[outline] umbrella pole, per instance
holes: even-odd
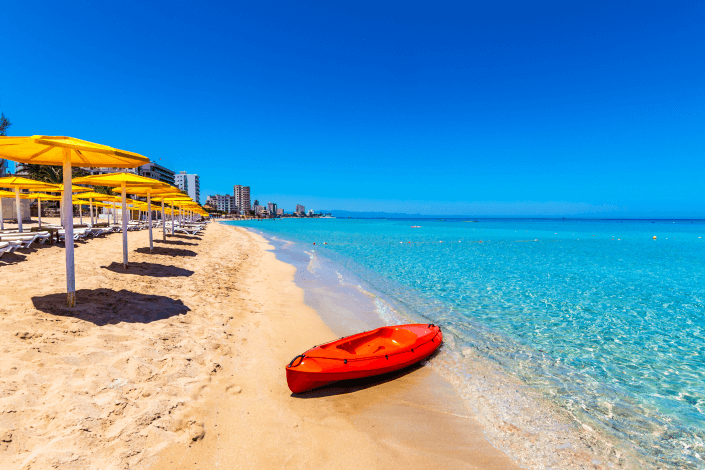
[[[83,225],[82,218],[82,206],[81,204],[77,204],[79,205],[79,219],[80,225]]]
[[[113,202],[113,223],[116,224],[117,224],[117,218],[116,205],[114,201]]]
[[[149,234],[149,239],[150,251],[154,250],[153,249],[153,245],[152,224],[152,218],[151,199],[151,195],[149,189],[147,192],[148,220]]]
[[[41,198],[39,198],[37,199],[38,205],[38,225],[41,229]]]
[[[174,204],[172,201],[171,207],[172,211],[171,218],[171,231],[172,237],[174,234]]]
[[[19,187],[15,187],[16,208],[17,214],[18,226],[18,230],[21,234],[23,232],[23,228],[21,210],[21,205],[20,198]]]
[[[73,225],[72,196],[72,178],[71,149],[63,148],[63,180],[65,189],[63,193],[63,202],[65,222],[64,221],[65,237],[66,271],[67,285],[67,306],[74,307],[76,302],[75,293],[75,278],[74,255]]]
[[[2,203],[2,197],[0,197],[0,230],[4,230],[4,215]]]
[[[121,185],[122,207],[122,218],[123,240],[123,265],[126,270],[128,267],[128,258],[127,251],[128,247],[127,240],[127,216],[126,193],[126,183],[124,180]]]
[[[167,231],[166,224],[165,213],[164,209],[165,203],[164,199],[162,197],[161,204],[161,217],[162,225],[163,231],[162,229],[163,235],[163,240],[165,243],[166,239],[166,229]]]
[[[94,224],[93,207],[92,198],[89,198],[89,208],[90,212],[91,228]]]

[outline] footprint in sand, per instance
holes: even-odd
[[[226,388],[226,392],[231,395],[236,395],[242,392],[242,387],[237,385],[231,385],[227,387]]]

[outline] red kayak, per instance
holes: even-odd
[[[384,327],[350,336],[328,343],[314,347],[302,355],[296,356],[286,368],[288,386],[293,393],[301,393],[336,381],[361,378],[392,372],[409,366],[426,358],[440,346],[443,337],[440,327],[430,324],[410,324]]]

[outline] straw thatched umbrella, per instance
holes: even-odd
[[[63,180],[65,189],[72,188],[72,166],[95,167],[133,168],[143,164],[149,163],[149,159],[141,155],[70,137],[62,136],[46,136],[37,135],[29,137],[14,137],[0,136],[0,157],[17,162],[30,164],[63,165]],[[67,302],[69,307],[75,306],[75,280],[73,230],[73,216],[72,211],[64,210],[65,226],[67,287]],[[63,204],[67,209],[71,207],[72,192],[65,190],[63,194]]]

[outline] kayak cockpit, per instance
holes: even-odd
[[[364,356],[380,354],[385,354],[388,352],[412,346],[419,337],[408,329],[389,327],[383,327],[364,334],[350,338],[347,341],[331,343],[322,347],[323,349],[334,348],[348,353],[352,355]]]

